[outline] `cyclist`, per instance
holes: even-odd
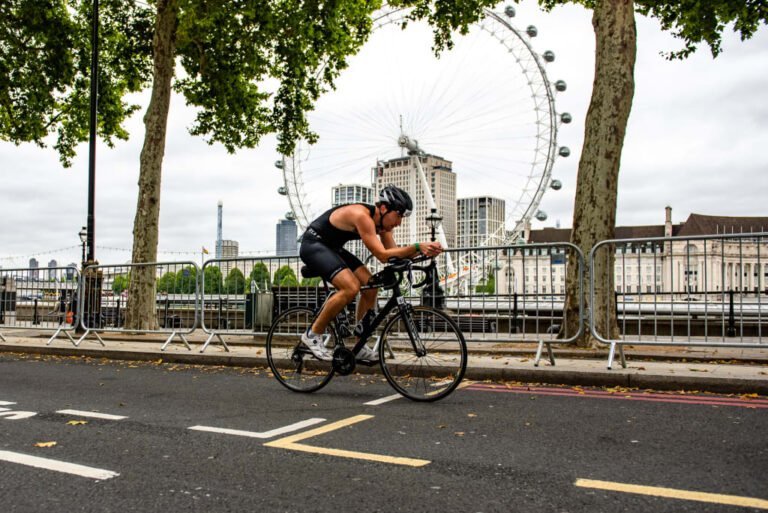
[[[338,206],[326,211],[311,223],[303,235],[299,256],[308,267],[327,281],[331,282],[337,291],[326,301],[311,327],[302,335],[301,340],[319,360],[332,360],[331,351],[323,345],[322,335],[330,321],[356,297],[362,285],[367,284],[372,274],[360,260],[342,246],[350,240],[362,240],[372,255],[385,264],[391,257],[408,258],[421,254],[432,257],[440,254],[443,248],[439,242],[424,242],[398,247],[391,232],[413,211],[413,202],[405,191],[393,185],[388,185],[380,191],[379,200],[373,205],[361,203]],[[377,296],[377,289],[371,288],[362,292],[356,308],[356,318],[358,322],[367,314],[371,320]],[[379,356],[371,349],[365,345],[357,354],[357,360],[374,360]]]

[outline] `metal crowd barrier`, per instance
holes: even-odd
[[[202,303],[201,313],[202,329],[209,335],[200,352],[204,352],[215,337],[228,352],[230,350],[221,335],[255,336],[266,335],[274,317],[288,307],[301,305],[315,307],[325,299],[322,287],[318,285],[318,280],[304,280],[299,273],[303,263],[298,256],[287,256],[249,257],[210,259],[203,264]]]
[[[80,300],[79,307],[81,324],[85,332],[75,345],[77,346],[92,332],[102,345],[105,345],[98,332],[137,333],[161,333],[170,335],[161,347],[163,351],[177,335],[187,348],[191,348],[185,336],[197,329],[200,300],[199,267],[191,261],[110,265],[93,265],[85,268],[80,283]],[[152,303],[138,310],[141,306],[131,294],[131,287],[148,282],[154,289],[151,299]]]
[[[622,366],[626,367],[623,345],[694,346],[755,348],[765,348],[765,335],[768,329],[768,232],[710,236],[607,240],[599,243],[590,252],[591,269],[598,263],[610,265],[610,256],[614,257],[614,294],[610,295],[616,305],[603,305],[599,310],[594,307],[596,286],[611,287],[607,279],[598,284],[592,275],[590,282],[590,303],[592,312],[600,311],[607,316],[614,311],[618,324],[618,334],[600,333],[597,327],[597,314],[590,315],[590,328],[595,338],[610,345],[608,364],[610,370],[618,347]]]
[[[575,266],[579,279],[576,293],[579,313],[583,311],[583,289],[584,256],[577,246],[567,243],[554,243],[451,249],[445,251],[437,260],[440,279],[432,279],[424,288],[408,290],[408,295],[413,303],[434,306],[449,312],[469,342],[534,343],[538,345],[533,365],[538,366],[544,348],[546,347],[551,364],[555,365],[552,344],[568,344],[578,338],[585,328],[583,315],[578,315],[576,319],[568,319],[564,305],[566,290],[566,273],[569,266]],[[383,266],[375,261],[368,261],[373,273]],[[422,277],[414,276],[416,282]]]
[[[414,304],[432,305],[450,312],[469,342],[536,342],[538,347],[534,364],[538,365],[543,349],[547,349],[550,361],[555,364],[551,344],[567,344],[576,339],[584,329],[583,315],[570,321],[564,317],[565,277],[567,265],[576,265],[581,285],[585,260],[578,247],[570,244],[533,244],[523,245],[456,249],[447,251],[437,260],[441,277],[422,288],[405,291]],[[203,267],[202,327],[209,336],[201,352],[217,337],[226,351],[228,348],[221,335],[266,335],[274,317],[286,308],[299,305],[317,307],[326,299],[319,279],[305,280],[299,274],[303,264],[298,256],[215,259],[206,261]],[[384,266],[370,258],[364,259],[374,274]],[[580,284],[577,292],[580,312],[582,304],[582,290]],[[379,301],[386,302],[385,292],[381,290]]]
[[[0,329],[15,329],[54,330],[53,334],[46,344],[49,345],[62,333],[66,335],[72,343],[77,344],[69,332],[74,330],[77,322],[76,301],[80,274],[75,267],[50,267],[48,268],[30,268],[0,269]],[[0,338],[5,342],[5,338],[0,332]]]

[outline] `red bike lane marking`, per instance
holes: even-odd
[[[578,397],[602,399],[610,399],[687,404],[692,404],[716,406],[730,406],[760,409],[768,408],[768,400],[762,399],[742,399],[717,396],[716,397],[683,395],[677,394],[667,394],[640,392],[613,392],[598,390],[566,389],[518,386],[511,387],[498,385],[473,384],[463,389],[468,390],[536,395]]]

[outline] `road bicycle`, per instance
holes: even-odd
[[[391,295],[386,303],[377,313],[368,315],[353,329],[346,307],[328,325],[323,337],[324,344],[334,354],[331,361],[320,360],[301,342],[300,337],[312,324],[321,307],[316,309],[301,306],[290,308],[279,314],[270,327],[266,342],[266,350],[270,368],[280,383],[295,392],[315,392],[330,382],[334,374],[349,375],[360,365],[371,366],[380,365],[386,379],[397,392],[414,401],[436,401],[449,395],[460,383],[466,370],[467,348],[463,334],[451,317],[443,312],[430,306],[413,306],[400,288],[406,278],[412,289],[420,289],[435,279],[436,269],[434,258],[419,257],[412,259],[391,259],[383,270],[373,275],[368,284],[360,289],[382,288]],[[378,361],[356,361],[356,355],[371,337],[375,337],[374,351],[378,353]],[[413,270],[422,272],[426,275],[421,282],[413,284]],[[305,266],[301,270],[302,277],[311,278],[318,275]],[[326,298],[330,296],[328,283],[323,279]],[[345,343],[345,339],[352,339],[351,350]],[[427,265],[416,265],[427,260],[431,262]]]

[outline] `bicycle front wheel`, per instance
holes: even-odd
[[[409,310],[406,315],[399,313],[392,318],[384,328],[379,346],[379,356],[382,369],[387,380],[401,395],[416,401],[436,401],[449,395],[460,383],[466,370],[467,358],[467,348],[463,335],[454,321],[445,313],[430,307],[416,307]]]
[[[291,390],[305,393],[317,391],[330,381],[334,373],[332,362],[317,359],[301,341],[301,336],[310,327],[314,320],[314,313],[312,309],[305,307],[295,307],[285,311],[276,318],[271,327],[266,340],[266,349],[268,361],[271,371],[280,383]],[[326,347],[332,352],[336,344],[336,336],[329,326],[324,337]]]

